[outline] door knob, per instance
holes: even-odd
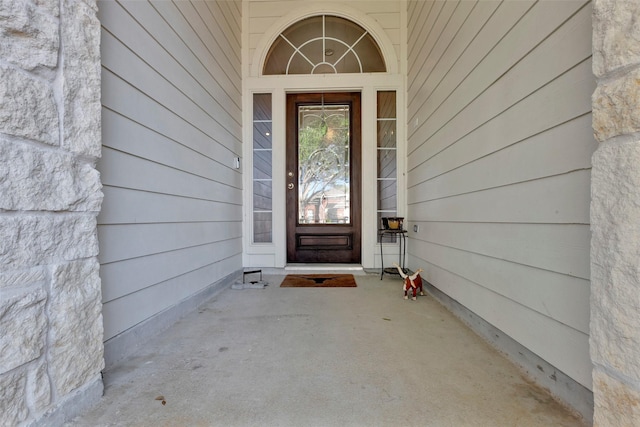
[[[294,189],[294,185],[293,183],[289,183],[287,186],[288,189],[290,190]]]

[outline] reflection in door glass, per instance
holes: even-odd
[[[298,107],[299,122],[298,139],[298,220],[300,224],[350,224],[350,190],[349,105],[307,105]]]

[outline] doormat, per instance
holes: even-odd
[[[280,287],[357,287],[353,274],[288,274],[285,278]]]

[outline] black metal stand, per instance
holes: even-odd
[[[257,270],[243,271],[243,284],[245,283],[245,279],[246,275],[259,273],[260,275],[260,283],[262,280],[262,270],[260,269],[255,269]]]
[[[380,239],[381,267],[381,280],[382,280],[384,273],[391,274],[399,274],[397,268],[384,268],[384,264],[383,245],[382,243],[385,236],[397,236],[399,241],[399,264],[404,272],[405,270],[406,237],[407,230],[399,229],[396,230],[392,229],[378,229],[378,235]]]

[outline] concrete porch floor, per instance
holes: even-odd
[[[264,275],[269,285],[264,289],[224,290],[200,308],[148,343],[132,357],[104,373],[105,393],[99,405],[90,412],[74,420],[68,426],[463,426],[578,426],[585,425],[541,389],[529,383],[518,369],[471,331],[430,296],[418,297],[417,301],[403,300],[400,279],[387,276],[381,281],[378,274],[355,275],[358,288],[279,288],[283,275]]]

